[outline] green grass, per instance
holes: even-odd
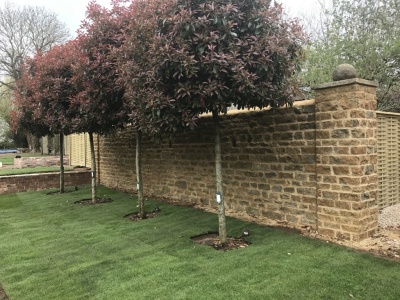
[[[186,207],[180,207],[154,201],[146,202],[147,209],[152,209],[158,205],[161,209],[161,215],[155,218],[137,222],[128,221],[122,216],[135,210],[136,202],[130,195],[100,187],[99,195],[111,197],[115,202],[91,206],[75,205],[74,201],[89,197],[91,189],[82,187],[78,191],[62,195],[47,195],[47,191],[0,196],[0,281],[11,300],[53,299],[227,299],[400,299],[400,264],[334,245],[300,236],[283,231],[227,218],[229,235],[239,235],[244,227],[250,229],[252,245],[243,249],[221,252],[208,247],[195,244],[190,240],[190,236],[217,229],[217,215]]]
[[[0,155],[0,163],[1,161],[3,165],[13,165],[15,156],[28,157],[35,157],[42,156],[42,154],[40,153],[13,153],[11,154],[6,154]]]
[[[60,167],[54,166],[56,167],[36,167],[32,168],[12,169],[0,169],[0,176],[15,175],[22,174],[39,173],[58,172],[60,171]],[[67,171],[73,170],[73,168],[71,167],[64,167],[64,170]]]

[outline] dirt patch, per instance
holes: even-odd
[[[139,212],[136,212],[125,215],[124,218],[126,218],[132,221],[139,221],[144,219],[153,218],[157,217],[160,213],[160,209],[158,208],[156,208],[156,209],[150,212],[145,212],[145,216],[144,218],[140,217],[140,216]]]
[[[98,197],[97,199],[96,197],[96,202],[93,203],[92,199],[87,199],[79,200],[74,202],[75,204],[86,205],[92,205],[108,203],[113,202],[114,201],[110,198],[102,197]]]
[[[0,286],[0,300],[7,300],[9,299],[7,295],[1,285]]]
[[[208,232],[206,233],[194,236],[191,237],[191,240],[196,243],[209,246],[217,250],[227,251],[230,250],[242,248],[247,248],[250,243],[247,242],[244,237],[241,238],[229,237],[227,243],[223,244],[220,242],[219,237],[217,232]]]
[[[326,240],[349,247],[378,256],[398,261],[400,261],[400,226],[395,228],[379,228],[375,234],[371,237],[358,242],[343,240],[334,239],[324,236],[319,237],[317,234],[316,238]],[[311,234],[311,238],[312,236],[315,234]]]

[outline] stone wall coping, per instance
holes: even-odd
[[[228,110],[226,114],[222,114],[221,116],[228,115],[233,115],[249,113],[255,113],[265,111],[270,111],[272,108],[269,106],[261,109],[260,108],[248,109],[234,109]],[[308,100],[304,100],[294,101],[292,106],[288,105],[286,105],[277,108],[278,110],[287,108],[304,106],[315,105],[315,99],[306,99]],[[212,113],[210,112],[208,113],[204,113],[199,116],[201,117],[211,117]]]
[[[317,90],[331,88],[336,87],[349,85],[354,84],[359,84],[374,87],[378,87],[378,83],[376,82],[363,79],[359,78],[351,78],[353,79],[349,79],[331,82],[325,83],[310,87],[314,90]]]
[[[391,112],[377,111],[376,110],[377,115],[386,115],[396,117],[400,117],[400,113]]]

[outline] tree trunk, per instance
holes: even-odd
[[[91,158],[92,176],[92,203],[96,203],[97,199],[97,198],[96,191],[97,193],[96,184],[96,161],[95,157],[94,144],[93,133],[91,132],[89,132],[90,147],[91,153]]]
[[[64,137],[63,133],[60,133],[59,137],[60,155],[60,193],[64,193],[65,191],[65,186],[64,169],[64,160],[63,162],[64,154]]]
[[[215,159],[216,181],[216,185],[217,191],[216,196],[218,208],[219,230],[219,238],[221,243],[224,244],[227,242],[227,236],[225,215],[225,211],[223,193],[222,167],[221,164],[221,152],[220,133],[219,116],[217,110],[213,110],[212,114],[214,123],[215,133]]]
[[[35,153],[40,152],[40,139],[34,135],[30,133],[27,133],[26,136],[28,144],[29,151],[32,153]]]
[[[141,131],[137,129],[136,134],[136,166],[137,186],[138,195],[139,213],[139,217],[143,219],[145,216],[144,200],[143,193],[142,177],[141,166]]]

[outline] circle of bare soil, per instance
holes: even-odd
[[[154,218],[158,216],[160,213],[160,211],[159,210],[155,210],[150,212],[145,212],[145,214],[144,218],[140,217],[140,216],[139,212],[136,212],[125,215],[124,218],[126,218],[130,220],[131,221],[137,221],[146,219],[150,218]]]
[[[88,205],[93,205],[107,203],[113,202],[114,201],[110,198],[102,197],[98,197],[94,203],[90,197],[90,199],[86,199],[80,200],[74,202],[75,204]]]
[[[0,286],[0,300],[7,300],[9,299],[7,295],[1,285]]]
[[[243,238],[228,237],[227,243],[221,243],[219,239],[219,236],[217,232],[208,232],[206,233],[190,237],[191,240],[196,243],[209,246],[217,250],[221,250],[224,251],[236,249],[244,248],[248,247],[250,243],[248,242]]]

